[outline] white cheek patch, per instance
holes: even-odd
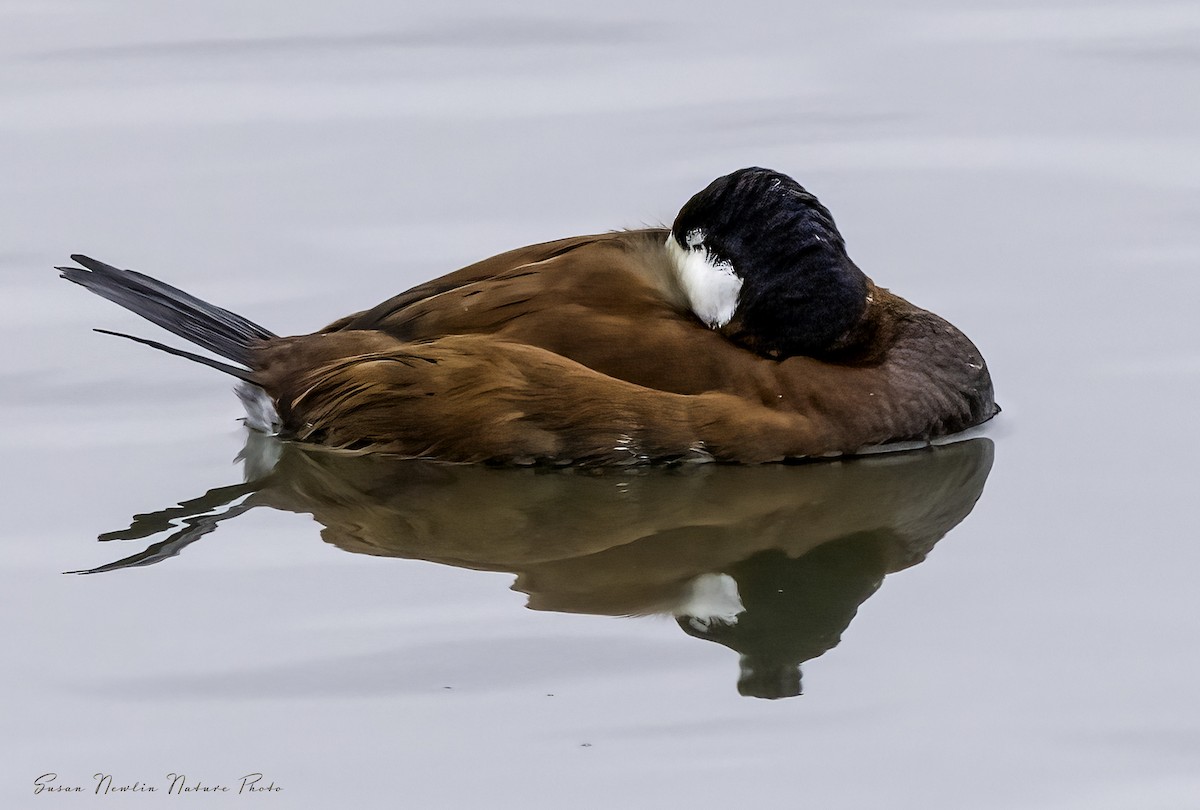
[[[736,274],[731,263],[715,260],[703,245],[703,232],[695,230],[688,233],[686,237],[690,250],[682,248],[672,234],[668,235],[666,246],[675,268],[678,279],[693,312],[705,323],[712,328],[722,327],[730,321],[737,307],[742,281]]]

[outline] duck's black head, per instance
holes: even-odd
[[[868,280],[845,253],[844,242],[827,208],[789,176],[763,168],[746,168],[719,178],[684,204],[674,223],[668,245],[679,267],[681,282],[696,314],[714,328],[719,328],[763,354],[782,357],[800,354],[820,357],[838,349],[841,342],[862,317],[867,306]]]

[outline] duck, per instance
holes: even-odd
[[[951,323],[876,284],[851,260],[830,211],[789,175],[754,166],[719,177],[685,203],[669,228],[642,228],[566,238],[511,250],[434,279],[307,335],[279,336],[254,322],[151,277],[75,253],[72,266],[57,267],[62,277],[116,303],[217,357],[139,337],[98,329],[208,366],[237,378],[248,427],[283,438],[343,451],[492,465],[603,466],[708,461],[755,464],[859,454],[876,448],[953,436],[988,421],[998,412],[988,367],[976,346]]]

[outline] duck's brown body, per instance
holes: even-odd
[[[338,448],[462,462],[581,464],[615,464],[696,459],[754,463],[856,452],[892,442],[934,439],[984,422],[996,413],[988,369],[975,346],[949,323],[874,285],[849,258],[829,211],[790,176],[753,167],[719,178],[683,206],[672,227],[578,237],[513,250],[434,280],[310,335],[283,338],[246,319],[146,276],[78,255],[63,275],[237,365],[134,338],[241,378],[251,424],[300,440]]]
[[[949,323],[872,284],[866,315],[833,361],[794,355],[781,360],[758,354],[703,324],[687,309],[670,269],[665,230],[642,230],[568,239],[507,252],[423,285],[308,336],[266,339],[251,349],[252,378],[276,401],[284,434],[336,447],[467,462],[534,463],[612,463],[697,458],[753,463],[857,451],[893,441],[930,438],[959,431],[990,418],[995,410],[987,367],[973,344]]]

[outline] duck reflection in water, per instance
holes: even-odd
[[[885,576],[922,561],[937,541],[969,514],[983,490],[994,457],[991,440],[972,439],[942,446],[842,460],[766,466],[697,465],[635,470],[505,469],[348,454],[285,443],[251,432],[243,455],[247,482],[215,489],[175,507],[136,517],[129,528],[100,536],[101,540],[133,541],[172,532],[135,555],[81,573],[96,573],[153,564],[173,556],[227,520],[258,506],[314,516],[325,541],[352,553],[425,560],[472,569],[515,573],[514,589],[527,594],[530,609],[606,615],[671,614],[687,635],[719,643],[741,654],[740,694],[776,699],[801,694],[800,665],[834,647],[862,603],[876,591]]]

